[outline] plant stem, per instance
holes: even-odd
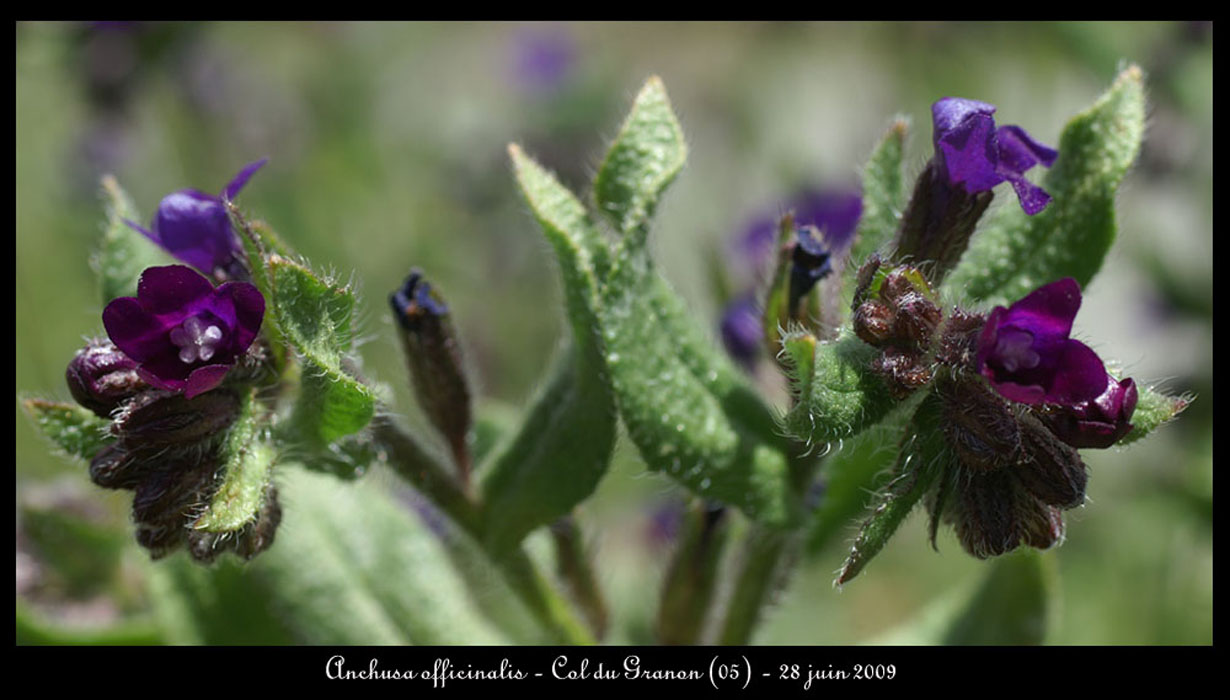
[[[727,606],[726,617],[718,639],[718,645],[744,645],[748,643],[756,626],[760,620],[762,609],[785,578],[801,538],[800,533],[794,531],[786,532],[766,529],[754,523],[748,532],[742,553],[739,577]]]
[[[699,643],[704,630],[706,617],[711,608],[718,577],[717,573],[729,532],[728,517],[725,508],[714,508],[709,504],[697,501],[684,516],[684,525],[676,552],[664,579],[657,621],[657,636],[661,643],[671,645],[691,645]]]
[[[557,573],[568,585],[573,599],[581,608],[595,637],[601,639],[604,635],[607,627],[609,615],[605,600],[595,578],[592,566],[585,550],[581,531],[572,515],[567,515],[554,522],[550,528],[555,545],[557,557]]]
[[[479,506],[463,489],[452,472],[420,446],[414,438],[402,429],[388,415],[380,414],[371,423],[374,440],[383,448],[394,471],[453,520],[465,533],[481,544],[481,512]],[[568,644],[594,644],[594,639],[569,605],[549,584],[538,571],[530,557],[519,547],[503,552],[495,552],[484,545],[484,550],[504,575],[508,583],[556,642]]]

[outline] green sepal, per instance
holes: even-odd
[[[681,127],[672,109],[664,86],[660,78],[653,76],[644,85],[635,100],[630,113],[607,153],[594,182],[594,194],[598,210],[612,221],[620,232],[627,234],[637,231],[642,240],[661,194],[683,167],[686,160],[687,150]]]
[[[1088,109],[1072,119],[1063,130],[1058,148],[1059,155],[1040,185],[1054,198],[1043,211],[1030,217],[1018,206],[1002,206],[991,223],[973,238],[972,243],[946,284],[952,298],[963,298],[1006,306],[1046,283],[1071,276],[1084,288],[1099,270],[1116,234],[1114,199],[1119,185],[1139,152],[1144,133],[1146,109],[1142,70],[1132,65],[1120,74],[1111,88]]]
[[[857,271],[859,264],[893,238],[897,230],[899,216],[905,205],[907,193],[903,169],[903,159],[905,139],[909,128],[908,118],[898,116],[873,151],[863,171],[862,182],[862,209],[851,254],[852,265],[846,265],[847,274],[852,274]]]
[[[812,444],[852,437],[880,420],[899,403],[890,394],[884,380],[870,369],[871,362],[880,352],[846,330],[837,340],[819,343],[809,334],[788,335],[782,344],[789,356],[801,358],[791,369],[792,388],[796,397],[796,405],[783,419],[786,432],[799,440]],[[814,347],[812,361],[806,364],[806,354],[810,346]]]
[[[252,391],[244,396],[239,416],[232,425],[220,448],[225,476],[207,508],[193,523],[193,528],[210,532],[235,532],[242,529],[255,518],[261,507],[272,478],[272,470],[277,457],[277,450],[264,433],[266,419]]]
[[[69,457],[91,460],[101,448],[115,440],[109,431],[111,421],[97,416],[91,411],[75,404],[58,402],[35,398],[25,398],[22,402],[24,408],[42,434],[51,441]]]
[[[892,480],[881,493],[878,504],[861,527],[849,554],[836,581],[836,585],[844,585],[858,575],[869,561],[878,554],[910,512],[929,490],[950,460],[954,458],[947,448],[942,425],[942,401],[932,391],[923,398],[911,421],[899,453]]]
[[[140,275],[148,267],[171,264],[172,260],[158,245],[126,224],[125,220],[140,224],[141,220],[131,199],[112,176],[108,175],[101,179],[101,196],[103,200],[106,218],[99,247],[92,259],[92,264],[98,275],[102,300],[105,304],[118,297],[135,296]]]
[[[1115,445],[1121,446],[1129,444],[1143,438],[1156,429],[1174,419],[1190,405],[1194,398],[1190,396],[1171,396],[1147,387],[1138,387],[1138,401],[1131,419],[1134,428]]]

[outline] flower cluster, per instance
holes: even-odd
[[[899,398],[934,380],[934,389],[943,404],[943,432],[951,456],[927,502],[934,528],[943,519],[953,524],[965,550],[980,558],[1002,554],[1022,544],[1046,549],[1063,539],[1063,511],[1084,504],[1087,470],[1076,448],[1109,447],[1129,432],[1137,396],[1134,381],[1113,379],[1095,352],[1069,335],[1081,300],[1079,285],[1069,277],[1041,287],[1009,307],[996,307],[987,317],[954,308],[945,320],[926,292],[930,290],[917,270],[903,265],[884,274],[876,272],[877,259],[859,271],[867,289],[856,294],[855,329],[860,338],[884,351],[872,364]]]
[[[180,265],[147,268],[139,278],[136,296],[113,299],[101,314],[109,340],[94,340],[76,354],[66,370],[66,381],[76,402],[109,420],[113,441],[93,455],[89,476],[100,487],[134,491],[132,514],[137,526],[137,541],[157,559],[185,545],[194,559],[208,562],[227,549],[249,559],[270,546],[282,515],[274,486],[268,483],[254,517],[236,531],[211,532],[192,525],[208,508],[224,478],[230,451],[226,439],[256,381],[266,376],[265,344],[257,342],[265,314],[265,298],[251,282],[234,280],[249,276],[224,205],[265,161],[247,166],[217,198],[187,189],[163,198],[151,232],[132,225],[182,260],[217,279],[232,279],[217,286],[193,268]]]

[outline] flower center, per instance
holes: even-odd
[[[208,361],[213,357],[223,337],[221,329],[215,325],[207,325],[198,317],[193,316],[185,320],[183,324],[170,332],[170,341],[180,349],[178,356],[181,361],[188,364],[198,361]]]
[[[1033,334],[1024,330],[1013,328],[1005,328],[1000,330],[995,351],[995,356],[1004,370],[1011,373],[1021,369],[1031,369],[1038,366],[1041,360],[1040,355],[1032,349],[1034,338]]]

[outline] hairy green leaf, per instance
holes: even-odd
[[[847,272],[852,273],[857,270],[857,265],[892,239],[897,229],[899,216],[904,207],[907,194],[902,164],[905,140],[909,126],[908,119],[899,116],[873,151],[863,171],[862,184],[862,210],[851,254],[852,265],[847,266]]]
[[[958,267],[954,270],[946,285],[956,297],[1006,305],[1044,284],[1065,277],[1073,277],[1084,287],[1099,269],[1116,235],[1114,200],[1117,188],[1140,150],[1146,113],[1142,70],[1134,65],[1122,72],[1106,94],[1067,124],[1060,139],[1058,158],[1043,180],[1042,187],[1054,198],[1042,212],[1030,217],[1017,205],[1001,207],[994,220],[976,235]]]
[[[861,528],[837,580],[838,585],[847,583],[859,574],[868,562],[877,555],[917,503],[921,500],[943,469],[945,461],[953,458],[946,446],[941,421],[941,401],[933,392],[923,398],[908,427],[906,437],[899,453],[893,479],[885,488],[878,504]]]
[[[498,644],[507,640],[479,616],[464,593],[465,589],[436,536],[389,496],[386,489],[370,480],[348,483],[302,470],[286,470],[278,485],[287,506],[274,546],[245,566],[225,558],[210,568],[195,566],[182,554],[151,566],[155,606],[170,639],[177,643],[436,644]]]
[[[304,266],[274,254],[267,261],[272,293],[270,304],[273,318],[285,339],[298,351],[302,359],[300,394],[291,420],[300,436],[319,447],[362,429],[374,415],[376,396],[374,391],[343,369],[343,359],[353,337],[351,314],[356,301],[352,291],[321,279]]]
[[[784,425],[789,434],[807,443],[823,443],[853,436],[879,421],[898,404],[889,393],[885,381],[870,369],[870,364],[879,351],[847,331],[832,342],[817,342],[809,335],[796,335],[785,339],[784,346],[789,356],[795,359],[792,384],[797,400],[794,408],[785,416]],[[805,362],[810,349],[812,355],[810,363]]]
[[[837,539],[849,537],[850,523],[868,511],[875,493],[880,491],[891,477],[890,471],[898,455],[897,445],[910,414],[903,411],[894,413],[884,421],[869,428],[853,438],[830,445],[827,449],[832,451],[823,462],[821,495],[808,528],[806,547],[809,554],[818,554]]]
[[[509,149],[518,183],[558,260],[563,280],[567,312],[572,330],[570,343],[553,364],[549,379],[531,403],[519,428],[495,449],[487,466],[481,467],[485,510],[483,536],[489,546],[499,551],[517,544],[528,532],[570,512],[575,505],[591,495],[607,469],[615,437],[615,408],[610,389],[603,376],[602,345],[598,335],[598,285],[594,265],[607,258],[606,246],[579,201],[549,173],[514,146]]]
[[[74,404],[57,402],[35,398],[27,398],[21,403],[41,433],[70,457],[89,460],[104,446],[114,440],[109,431],[110,421],[99,417],[89,410]]]
[[[978,590],[954,619],[939,641],[947,645],[1039,645],[1045,640],[1049,615],[1053,613],[1057,576],[1053,566],[1053,558],[1028,547],[1022,547],[995,560]]]
[[[130,198],[113,176],[103,176],[101,183],[101,195],[104,201],[106,220],[99,248],[91,260],[99,277],[102,300],[105,304],[118,297],[135,296],[140,275],[147,267],[170,264],[172,259],[149,239],[126,224],[125,220],[140,224],[141,220]]]
[[[648,225],[661,194],[683,167],[687,151],[681,127],[673,112],[664,86],[660,78],[654,76],[647,81],[636,98],[631,111],[607,153],[594,182],[594,193],[599,211],[613,222],[618,230],[626,235],[638,230],[638,237],[645,238]]]
[[[225,476],[208,507],[193,524],[194,528],[212,532],[236,532],[250,523],[260,509],[272,477],[272,470],[276,457],[276,449],[261,433],[261,418],[259,406],[250,392],[245,398],[240,415],[230,429],[222,447]]]

